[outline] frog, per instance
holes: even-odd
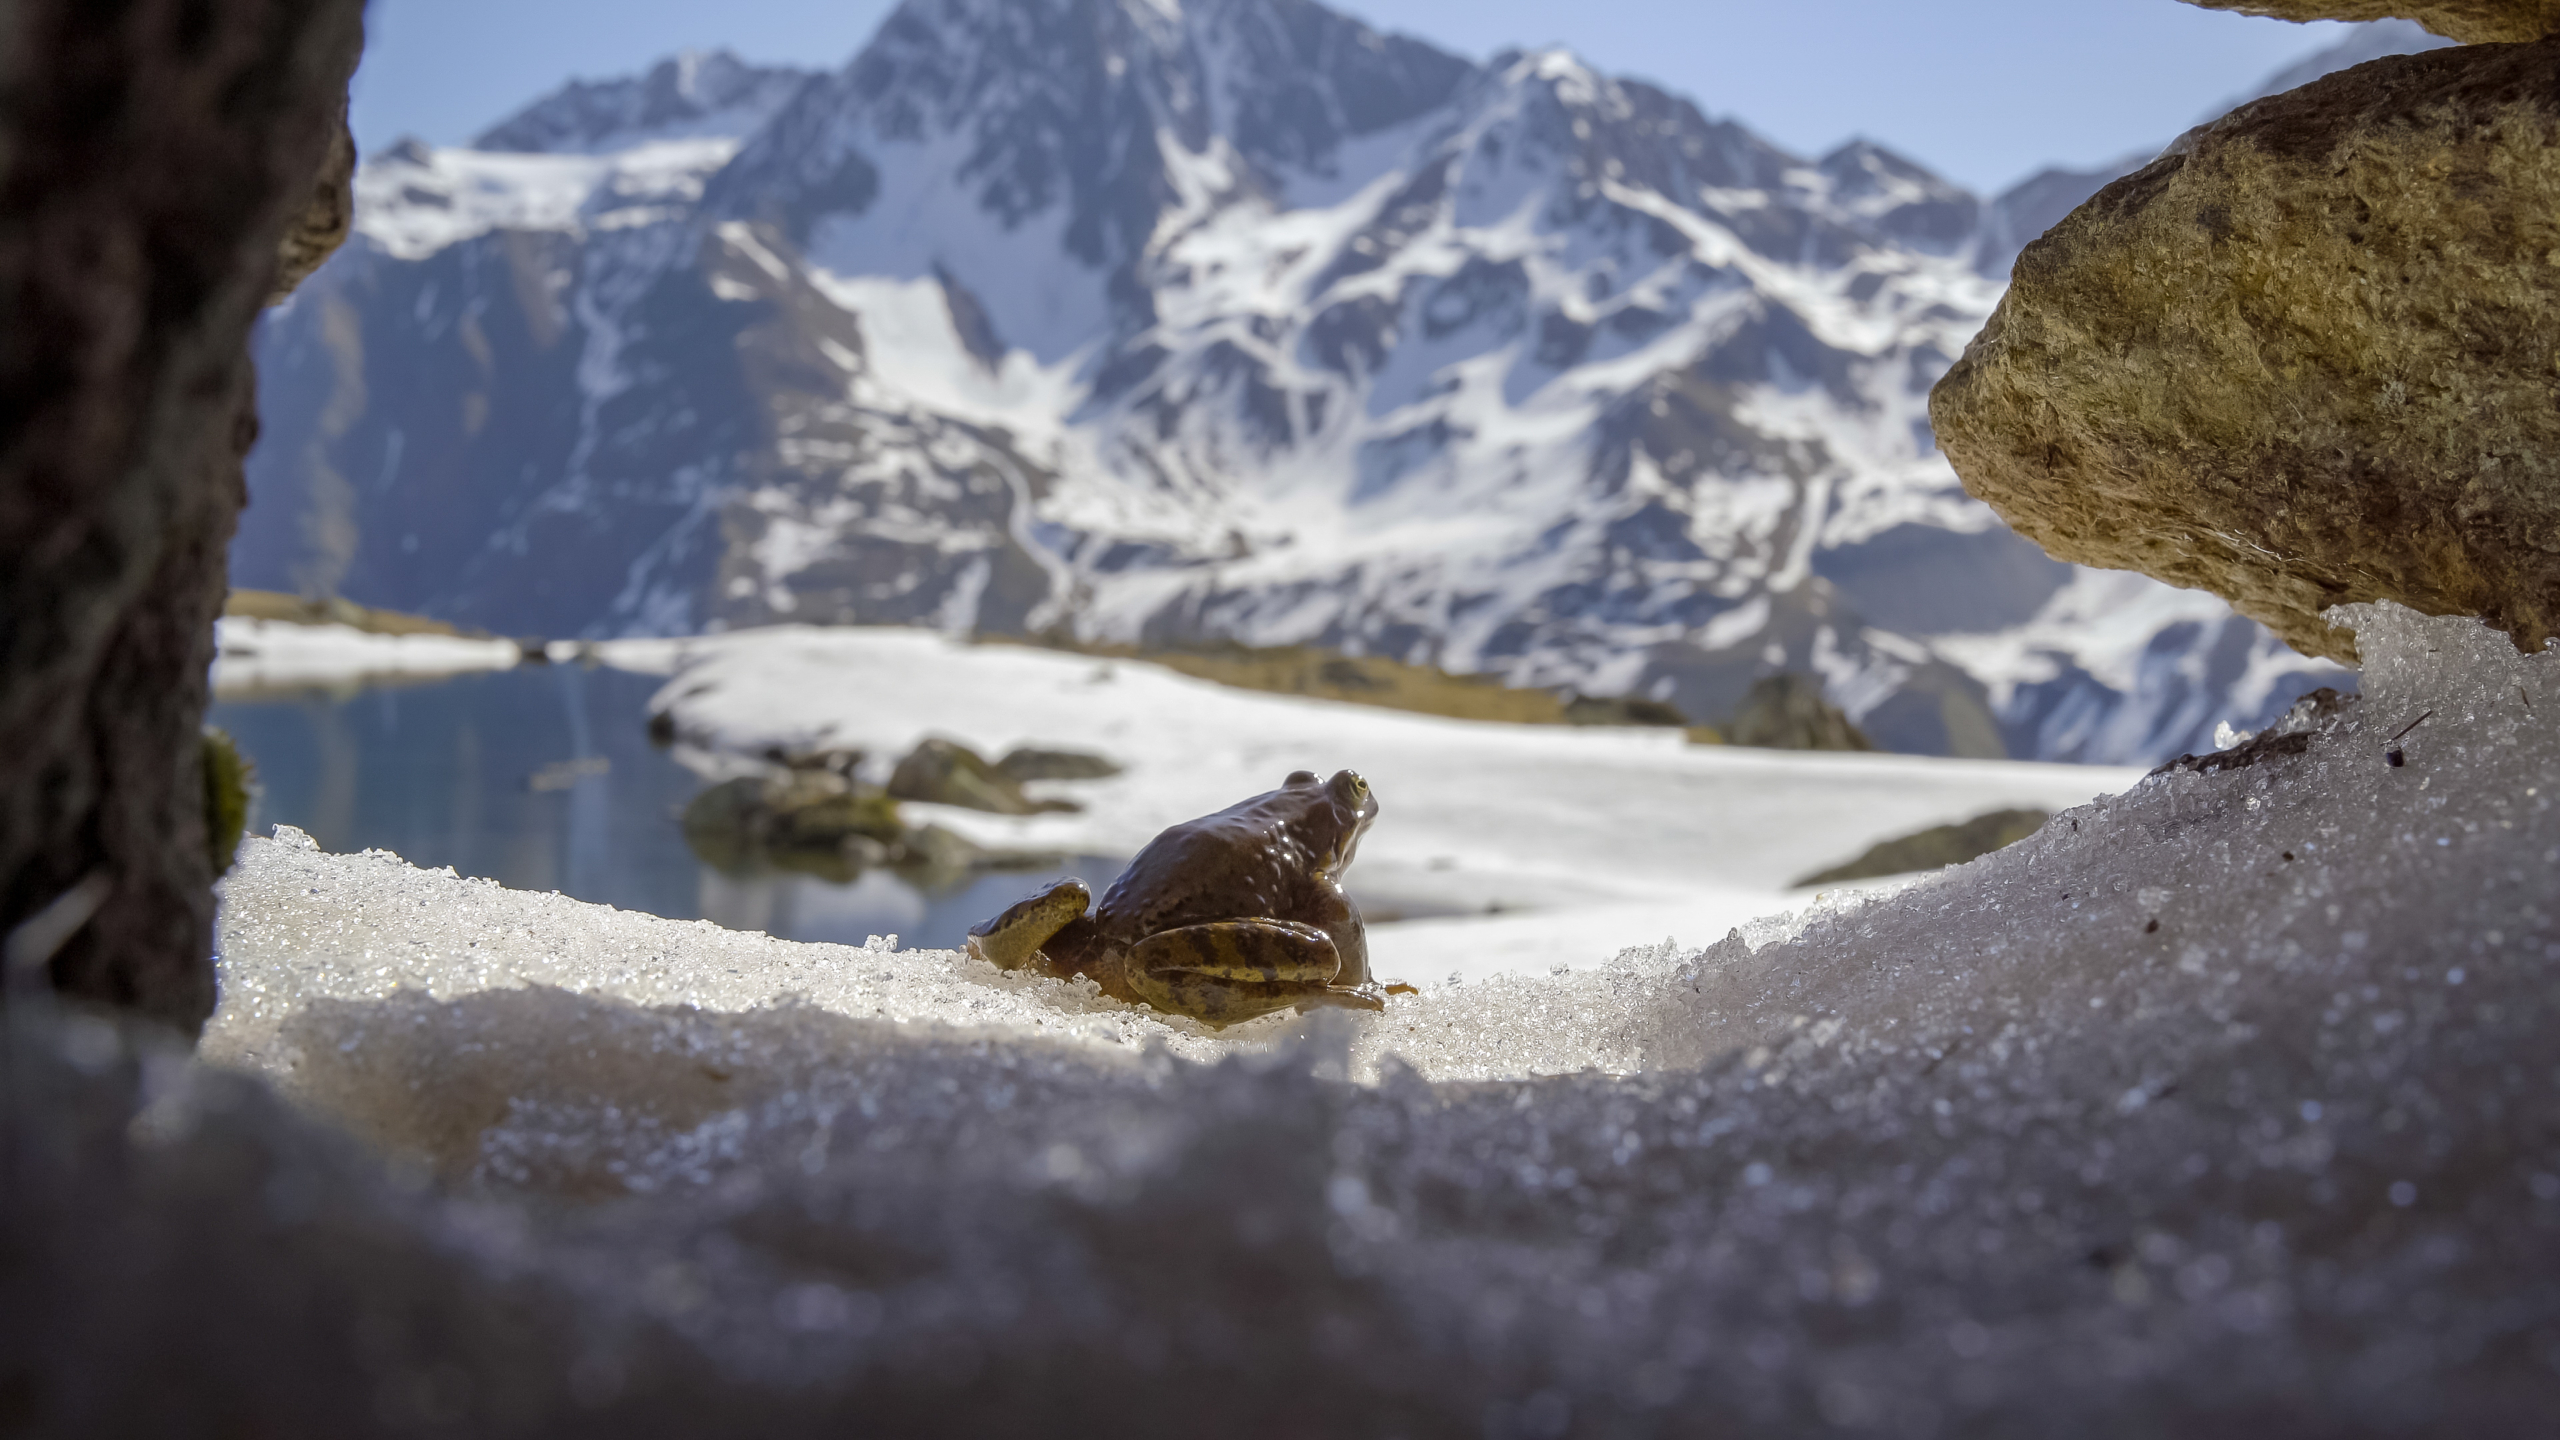
[[[1325,781],[1303,769],[1289,774],[1279,788],[1164,830],[1137,854],[1096,904],[1082,879],[1062,879],[970,930],[967,953],[1002,969],[1093,979],[1112,998],[1196,1019],[1218,1030],[1291,1007],[1382,1011],[1388,993],[1415,993],[1408,985],[1380,986],[1372,980],[1363,919],[1341,880],[1380,809],[1375,791],[1359,773],[1344,769]]]

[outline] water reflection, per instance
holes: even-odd
[[[969,925],[1056,878],[1077,873],[1100,888],[1119,867],[1090,857],[1048,870],[930,877],[873,869],[844,884],[795,873],[723,873],[701,862],[687,847],[676,818],[703,782],[650,745],[642,728],[646,700],[660,682],[651,677],[573,666],[531,666],[412,685],[224,702],[212,714],[258,766],[261,791],[253,834],[274,823],[295,824],[332,852],[388,848],[411,862],[674,918],[699,919],[794,939],[860,943],[867,935],[897,933],[910,946],[956,947]]]

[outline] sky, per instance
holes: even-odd
[[[1977,191],[1993,192],[2051,163],[2086,166],[2162,145],[2271,72],[2343,37],[2343,25],[2300,25],[2195,8],[2172,0],[1572,0],[1332,0],[1365,21],[1480,59],[1509,47],[1567,46],[1604,71],[1648,79],[1803,155],[1817,155],[1852,137],[1874,139]],[[752,60],[832,69],[850,59],[892,7],[891,0],[371,0],[368,52],[356,83],[354,119],[360,147],[377,150],[405,135],[455,145],[566,80],[632,73],[681,48],[725,46]]]

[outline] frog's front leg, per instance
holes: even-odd
[[[1085,916],[1092,900],[1089,889],[1079,880],[1066,878],[970,930],[967,940],[968,954],[1007,970],[1026,969],[1045,960],[1042,950],[1058,933]]]
[[[1221,1028],[1292,1006],[1330,1006],[1374,1010],[1384,1009],[1382,998],[1335,984],[1342,962],[1333,940],[1316,927],[1284,921],[1257,919],[1216,922],[1178,928],[1153,934],[1128,952],[1123,973],[1129,989],[1155,1009],[1194,1017]]]

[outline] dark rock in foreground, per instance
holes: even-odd
[[[362,40],[358,0],[203,0],[100,5],[91,0],[16,0],[0,15],[0,493],[0,929],[11,970],[43,973],[59,994],[136,1010],[193,1033],[216,1004],[202,734],[215,619],[226,593],[225,549],[244,499],[241,458],[258,431],[248,337],[262,305],[344,234],[345,88]]]

